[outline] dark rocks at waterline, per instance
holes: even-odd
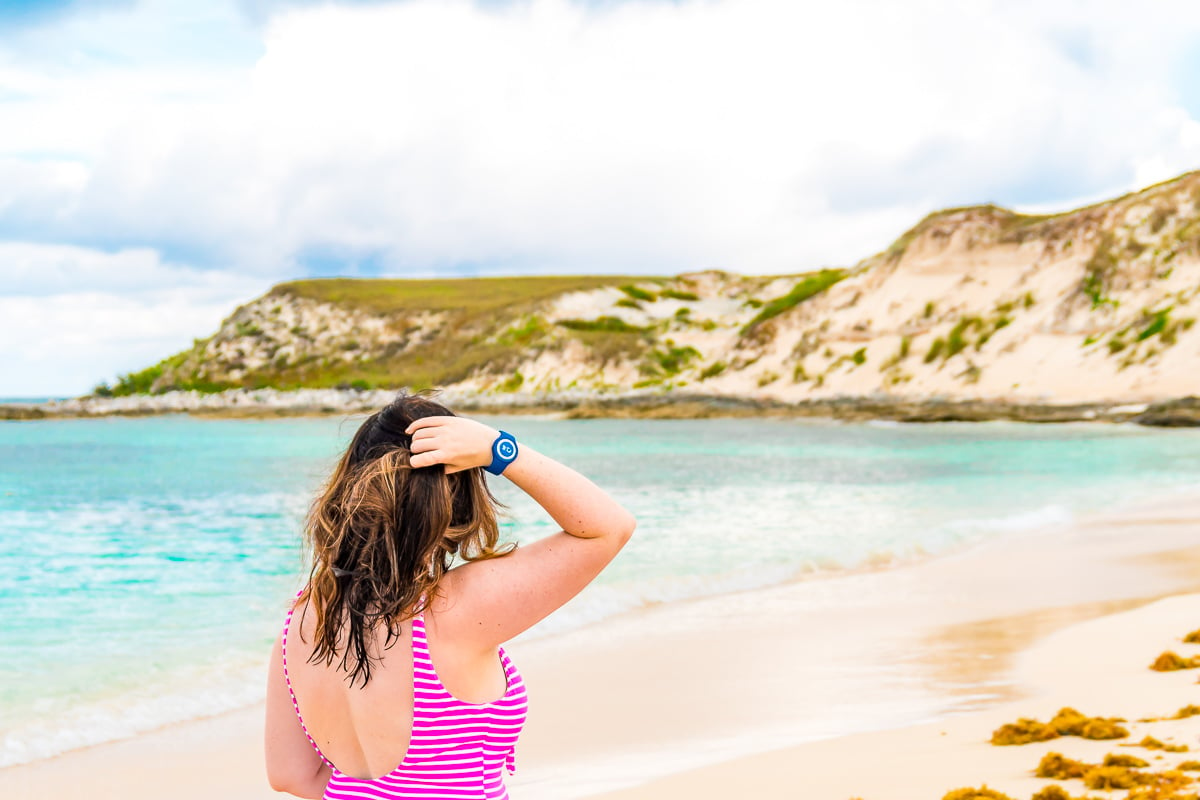
[[[1172,400],[1154,403],[1149,406],[1146,411],[1136,417],[1134,421],[1144,425],[1167,427],[1193,427],[1200,426],[1200,398],[1192,396]]]
[[[619,417],[692,418],[723,416],[756,417],[795,417],[822,418],[853,422],[875,420],[906,422],[972,422],[1000,420],[1039,423],[1090,421],[1119,422],[1136,421],[1147,409],[1146,404],[1027,404],[993,400],[974,400],[838,398],[787,403],[761,399],[683,395],[653,397],[593,399],[563,410],[569,418]]]
[[[12,404],[0,404],[0,420],[25,420],[42,419],[46,417],[47,413],[41,408],[37,406]]]
[[[1188,397],[1152,403],[1027,403],[1010,400],[882,397],[841,397],[788,402],[766,398],[639,390],[607,395],[585,390],[565,390],[560,392],[483,394],[447,388],[437,396],[450,407],[464,413],[553,414],[575,419],[598,418],[649,418],[774,417],[828,419],[851,422],[882,420],[905,422],[971,422],[1000,420],[1036,423],[1095,421],[1178,427],[1200,425],[1200,398]],[[234,390],[213,394],[182,392],[114,398],[85,398],[34,405],[0,405],[0,420],[27,420],[103,416],[134,416],[177,413],[211,416],[248,417],[363,413],[386,404],[395,394],[392,390],[353,391],[304,389],[289,391],[267,390]]]

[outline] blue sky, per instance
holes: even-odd
[[[1192,2],[1148,2],[1135,14],[1116,2],[804,2],[800,0],[604,0],[303,2],[296,0],[0,2],[0,355],[10,367],[0,379],[0,395],[74,394],[189,345],[237,306],[276,282],[305,275],[462,275],[603,272],[670,274],[709,267],[763,275],[852,263],[882,248],[923,215],[938,207],[989,202],[1030,210],[1061,209],[1163,180],[1200,164],[1200,11]]]

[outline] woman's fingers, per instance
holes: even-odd
[[[440,428],[431,427],[419,428],[413,432],[412,437],[413,441],[418,441],[421,439],[431,439],[440,433]]]
[[[479,460],[479,451],[486,446],[490,446],[490,438],[487,443],[473,441],[474,428],[486,430],[485,426],[460,417],[448,416],[431,416],[414,420],[405,430],[411,436],[410,451],[410,464],[416,469],[440,463],[447,465],[447,473],[462,471],[476,465]]]
[[[415,432],[430,426],[440,426],[446,422],[444,421],[457,418],[443,415],[436,415],[416,419],[407,427],[405,432],[411,435]]]
[[[417,469],[437,465],[435,464],[443,463],[447,460],[444,453],[439,450],[431,450],[410,456],[409,463],[411,467]]]
[[[422,429],[415,433],[411,437],[411,449],[416,450],[420,448],[428,449],[429,443],[435,439],[438,434],[434,431],[430,429]]]

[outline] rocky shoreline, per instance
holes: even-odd
[[[783,417],[821,418],[843,421],[887,420],[905,422],[987,421],[1132,423],[1163,427],[1200,427],[1200,398],[1192,396],[1149,403],[1100,402],[1059,404],[1022,402],[998,399],[964,399],[881,397],[837,397],[788,402],[767,398],[646,390],[606,393],[584,390],[531,393],[484,394],[445,389],[437,397],[454,410],[477,413],[553,414],[567,418],[648,418]],[[395,394],[391,390],[305,389],[291,391],[267,390],[231,390],[216,393],[178,392],[110,398],[84,397],[38,404],[0,404],[0,420],[27,420],[177,414],[239,418],[353,414],[369,412],[386,404]]]

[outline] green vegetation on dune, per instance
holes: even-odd
[[[177,371],[184,366],[189,355],[206,344],[208,340],[197,340],[192,350],[182,351],[140,371],[120,375],[114,385],[101,384],[94,389],[94,394],[101,396],[117,397],[168,391],[177,389],[212,393],[231,388],[231,384],[211,381],[196,374],[186,377],[177,375]],[[154,387],[164,375],[171,376],[170,382],[165,386]]]
[[[1106,343],[1109,355],[1124,353],[1118,367],[1123,369],[1141,360],[1145,360],[1176,344],[1180,333],[1190,330],[1196,322],[1193,317],[1173,318],[1171,314],[1175,307],[1169,305],[1158,309],[1146,308],[1131,322],[1113,333]],[[1085,340],[1085,345],[1093,343],[1096,339],[1092,337],[1090,341]],[[1146,343],[1146,350],[1140,346]]]
[[[98,393],[117,395],[168,391],[174,389],[212,392],[235,388],[427,387],[459,382],[484,366],[493,372],[510,372],[521,359],[522,350],[539,346],[548,336],[551,326],[533,312],[537,305],[567,292],[592,290],[636,280],[657,280],[653,278],[616,275],[591,275],[445,279],[361,279],[343,278],[300,280],[277,285],[265,297],[304,299],[390,319],[401,326],[407,316],[432,312],[445,312],[447,320],[437,334],[405,351],[403,341],[379,355],[358,360],[310,353],[292,361],[280,360],[247,372],[236,381],[210,377],[206,370],[215,367],[204,357],[208,339],[151,367],[121,377],[114,387],[97,387]],[[259,338],[265,335],[257,325],[243,321],[235,324],[234,336]],[[521,320],[492,341],[488,340],[499,316]],[[358,351],[357,342],[344,342],[338,346],[342,352]],[[296,336],[306,335],[306,331],[291,331]],[[629,325],[630,333],[642,330]]]
[[[668,339],[662,349],[656,348],[649,350],[639,368],[640,374],[652,378],[666,378],[675,376],[702,356],[698,350],[690,346],[676,346],[672,340]]]
[[[924,363],[931,363],[939,359],[946,361],[972,346],[979,352],[997,331],[1011,324],[1013,319],[1006,315],[1014,308],[1014,302],[998,303],[995,312],[989,317],[970,315],[960,318],[945,337],[935,337],[923,359]]]
[[[652,347],[654,340],[650,329],[626,325],[622,327],[591,327],[575,328],[571,333],[589,352],[593,360],[600,366],[622,361],[639,361]]]
[[[843,269],[825,269],[807,275],[785,295],[766,302],[755,317],[742,329],[744,334],[762,323],[791,309],[803,302],[823,292],[848,276],[849,272]]]
[[[657,296],[653,293],[631,284],[626,284],[619,287],[629,298],[635,301],[653,302],[657,300]]]
[[[406,312],[447,311],[472,316],[548,299],[566,292],[595,289],[648,278],[636,276],[605,275],[595,276],[535,276],[438,279],[364,279],[342,278],[299,280],[278,285],[270,291],[269,296],[287,296],[303,298],[384,315]]]
[[[648,331],[648,328],[632,325],[617,317],[609,316],[602,316],[592,320],[572,319],[561,320],[556,324],[569,329],[579,331],[595,331],[615,333],[639,333]]]
[[[356,383],[370,388],[407,386],[417,389],[452,383],[466,379],[477,369],[484,366],[501,373],[512,370],[520,360],[520,351],[511,346],[485,341],[481,338],[450,334],[437,337],[405,353],[400,353],[365,362],[332,362],[328,359],[306,360],[285,369],[273,371],[269,385],[280,389],[309,388],[326,388],[352,386]]]
[[[1116,301],[1107,296],[1108,286],[1119,265],[1119,259],[1115,251],[1114,238],[1111,233],[1106,231],[1097,244],[1092,256],[1085,266],[1085,271],[1079,290],[1089,298],[1093,309],[1107,304],[1116,305]]]
[[[874,392],[910,382],[916,391],[925,372],[942,371],[965,384],[977,383],[990,362],[1027,345],[1028,336],[1062,324],[1082,332],[1080,358],[1111,362],[1116,368],[1185,360],[1184,347],[1167,352],[1195,326],[1198,287],[1180,276],[1200,255],[1200,172],[1109,202],[1052,215],[1023,215],[989,204],[933,212],[897,239],[890,249],[849,268],[831,268],[787,275],[741,276],[712,270],[675,276],[575,275],[434,279],[311,279],[283,283],[237,310],[210,339],[94,390],[96,395],[115,396],[182,390],[217,391],[229,388],[426,387],[479,378],[481,387],[542,390],[554,384],[554,353],[586,372],[580,382],[606,391],[615,379],[603,369],[614,362],[636,369],[639,378],[672,386],[714,378],[725,370],[740,372],[802,333],[788,357],[765,361],[818,389],[834,369],[846,373],[870,364]],[[890,304],[879,294],[893,290],[892,275],[912,268],[976,283],[969,296],[991,296],[994,308],[968,309],[955,288]],[[999,294],[986,271],[993,249],[1006,249],[1004,259],[1024,259],[1031,271],[1061,267],[1066,277],[1057,288]],[[746,378],[764,385],[780,378],[761,365]],[[795,331],[771,321],[790,312],[806,330]],[[852,276],[862,276],[804,309],[797,308]],[[676,346],[668,336],[677,336],[695,347]],[[809,357],[823,351],[821,364]]]
[[[523,319],[518,323],[511,326],[497,337],[497,343],[508,346],[516,346],[523,347],[528,346],[548,333],[550,329],[548,322],[540,316],[531,314]]]
[[[494,372],[509,372],[520,362],[524,349],[534,348],[548,336],[550,326],[530,313],[538,304],[568,292],[589,290],[625,284],[632,280],[655,280],[644,276],[596,275],[445,279],[331,279],[296,281],[275,287],[270,294],[300,297],[381,315],[446,311],[450,316],[441,333],[414,348],[365,363],[304,364],[281,372],[273,384],[282,388],[339,386],[358,379],[372,386],[421,388],[454,383],[465,379],[482,367]],[[499,316],[525,316],[525,325],[510,330],[496,341],[488,341],[487,334]],[[608,341],[594,342],[587,339],[608,339],[603,333],[594,337],[586,334],[576,335],[611,357],[616,349]]]
[[[902,257],[912,243],[927,232],[931,227],[948,222],[955,216],[970,218],[990,224],[996,231],[1000,240],[1021,242],[1038,235],[1040,224],[1070,216],[1078,211],[1069,211],[1056,214],[1021,214],[991,203],[967,206],[953,207],[932,212],[898,237],[882,254],[885,258],[894,261]]]

